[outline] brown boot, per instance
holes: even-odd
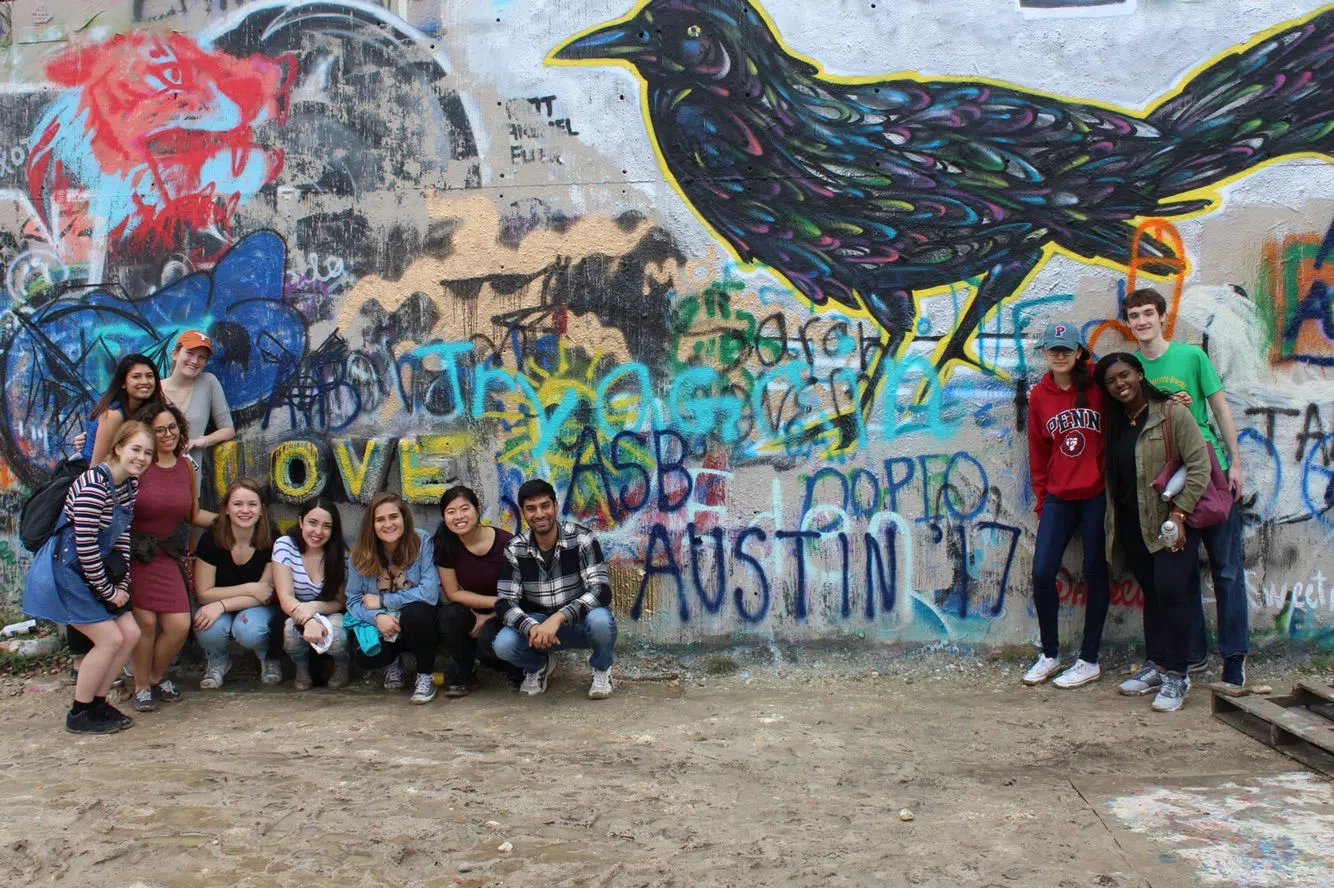
[[[297,691],[305,691],[311,689],[313,682],[309,666],[297,664],[296,669],[294,686]]]
[[[327,687],[331,689],[339,689],[347,686],[349,682],[349,666],[345,663],[336,663],[330,676],[327,682]]]

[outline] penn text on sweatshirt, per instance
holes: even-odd
[[[1048,494],[1071,500],[1087,499],[1101,493],[1104,488],[1103,392],[1092,380],[1084,390],[1086,406],[1076,407],[1076,389],[1061,390],[1049,371],[1029,393],[1028,433],[1031,479],[1036,501],[1035,511],[1040,513]]]

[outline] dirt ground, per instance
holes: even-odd
[[[200,692],[186,679],[187,700],[138,717],[133,728],[111,737],[77,738],[61,728],[70,693],[52,676],[7,679],[0,692],[0,884],[107,886],[859,886],[1028,886],[1082,888],[1220,884],[1189,859],[1136,844],[1087,788],[1119,796],[1206,777],[1245,780],[1300,771],[1300,766],[1209,716],[1208,693],[1197,687],[1182,714],[1156,715],[1145,699],[1116,696],[1121,671],[1074,693],[1019,685],[1020,666],[952,657],[871,660],[835,667],[744,664],[739,673],[714,678],[698,667],[674,676],[663,662],[628,662],[611,701],[588,701],[586,666],[567,655],[545,697],[520,699],[495,682],[470,697],[418,706],[368,680],[339,692],[262,688],[251,679],[232,680],[222,692]],[[1270,673],[1258,677],[1283,691],[1298,676]]]

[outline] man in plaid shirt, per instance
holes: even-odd
[[[611,590],[600,546],[591,530],[571,522],[559,522],[555,489],[545,480],[533,479],[521,485],[516,498],[530,533],[513,537],[505,549],[498,577],[496,612],[504,624],[492,646],[499,657],[523,669],[525,675],[520,691],[527,696],[544,693],[552,667],[550,651],[555,648],[591,649],[592,684],[587,696],[602,700],[612,695],[611,669],[617,629],[611,610]]]

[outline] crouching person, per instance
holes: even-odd
[[[406,503],[398,493],[385,492],[375,495],[365,512],[351,555],[351,569],[347,592],[348,628],[353,656],[361,668],[385,667],[384,688],[395,691],[404,685],[403,653],[412,653],[417,669],[411,703],[426,704],[437,694],[432,678],[434,656],[439,640],[436,611],[441,587],[434,562],[432,541],[424,531],[417,531]]]
[[[278,684],[282,677],[281,661],[270,655],[270,627],[279,611],[275,599],[271,554],[273,538],[259,483],[245,478],[234,481],[224,498],[212,529],[202,537],[197,548],[194,578],[198,607],[193,618],[196,637],[206,653],[206,666],[201,689],[220,689],[231,666],[229,650],[231,640],[255,655],[260,662],[262,683]]]
[[[283,648],[296,666],[295,690],[309,690],[313,683],[310,667],[312,650],[333,656],[334,668],[326,683],[332,689],[345,687],[349,680],[350,655],[342,625],[346,582],[346,549],[339,513],[333,503],[322,497],[305,503],[298,512],[298,521],[292,531],[275,542],[272,553],[274,587],[281,609],[287,616],[284,627]]]
[[[611,673],[617,630],[610,608],[611,591],[601,549],[593,532],[577,524],[558,521],[555,491],[547,481],[533,479],[521,485],[516,499],[530,533],[514,537],[506,547],[498,576],[496,610],[504,625],[493,642],[496,655],[522,669],[525,675],[520,689],[526,696],[544,693],[552,667],[550,652],[558,648],[591,649],[592,684],[587,695],[594,700],[608,698],[613,690]]]

